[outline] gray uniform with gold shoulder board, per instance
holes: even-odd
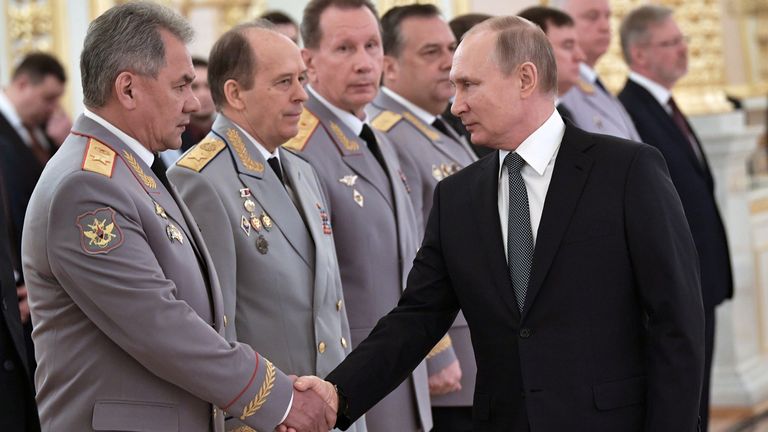
[[[203,141],[192,148],[168,171],[168,175],[197,221],[216,268],[222,290],[225,314],[233,324],[226,328],[226,338],[246,343],[272,360],[277,367],[289,374],[325,376],[344,359],[351,349],[349,329],[327,203],[315,172],[308,163],[286,150],[278,149],[287,189],[247,136],[225,116],[220,114],[213,125],[212,131]],[[359,420],[350,430],[365,431],[364,420]],[[236,419],[226,425],[230,430],[237,423]]]
[[[285,145],[310,163],[316,170],[329,201],[329,211],[333,228],[350,326],[353,348],[368,335],[379,319],[393,308],[399,299],[418,246],[418,230],[415,214],[408,193],[407,181],[399,166],[396,154],[384,136],[377,132],[377,138],[387,169],[386,174],[364,142],[310,92],[300,123],[300,133]],[[432,426],[426,368],[423,362],[409,378],[366,414],[366,424],[370,432],[430,430]]]
[[[245,344],[229,343],[224,337],[224,316],[221,292],[212,262],[191,214],[173,190],[167,190],[144,162],[126,144],[95,121],[82,115],[75,123],[73,131],[48,164],[31,199],[23,236],[23,262],[29,294],[38,364],[35,383],[43,431],[131,430],[154,431],[224,431],[224,415],[218,406],[257,430],[272,430],[285,413],[292,395],[292,383],[280,370]]]
[[[381,90],[374,101],[366,107],[372,126],[388,136],[396,152],[411,189],[410,196],[418,215],[422,216],[420,223],[424,226],[431,210],[434,189],[437,182],[477,160],[475,154],[464,140],[451,132],[450,126],[446,135],[419,119],[415,113]],[[475,359],[468,327],[464,315],[460,312],[446,338],[440,341],[427,358],[427,368],[430,375],[439,372],[458,357],[462,369],[461,390],[444,395],[431,397],[432,406],[472,406],[476,371]]]
[[[580,81],[561,97],[560,102],[570,111],[571,119],[576,126],[590,132],[610,135],[639,142],[640,138],[633,122],[623,106],[616,97],[599,85],[591,81],[582,64],[580,72]]]

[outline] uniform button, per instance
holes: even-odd
[[[528,328],[522,328],[519,333],[520,338],[525,338],[523,339],[530,337],[532,334],[532,330]]]
[[[341,339],[341,344],[343,348],[347,348],[347,342],[345,338],[343,336]]]
[[[228,325],[228,320],[226,315],[224,315],[223,318],[223,323],[225,327]]]
[[[337,311],[341,311],[343,303],[343,301],[342,300],[338,300],[336,303],[336,307]]]
[[[320,342],[318,345],[318,350],[321,354],[325,352],[326,346],[325,342]]]
[[[8,359],[3,362],[3,366],[4,370],[10,372],[14,370],[15,369],[15,365],[13,361],[9,359]]]

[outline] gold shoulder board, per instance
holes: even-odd
[[[593,94],[595,90],[594,86],[591,84],[581,79],[579,79],[577,83],[577,84],[581,90],[585,93],[589,94]]]
[[[388,132],[398,121],[402,119],[401,115],[394,112],[385,110],[380,113],[371,123],[373,127],[383,132]]]
[[[209,136],[196,145],[180,158],[176,163],[176,165],[190,169],[199,172],[219,153],[226,147],[225,143],[220,139]]]
[[[298,127],[299,129],[297,135],[282,145],[287,148],[299,152],[303,151],[306,144],[316,129],[319,123],[319,119],[315,115],[305,108],[302,113],[299,120]]]
[[[111,178],[113,173],[115,161],[117,155],[115,151],[103,143],[91,137],[88,141],[86,152],[82,165],[83,170],[97,173],[105,176]]]

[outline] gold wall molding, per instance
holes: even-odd
[[[746,82],[742,84],[730,86],[728,92],[742,98],[768,95],[768,0],[727,0],[727,12],[737,20],[739,31],[739,37],[742,50],[743,66],[745,72]]]

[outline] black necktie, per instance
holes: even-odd
[[[525,301],[529,280],[534,248],[527,191],[521,172],[522,168],[526,163],[518,153],[509,153],[504,160],[504,164],[507,168],[509,190],[507,243],[508,261],[509,270],[516,298],[520,312],[522,313]]]
[[[270,166],[282,184],[283,182],[284,184],[282,169],[278,158],[274,156],[270,157],[267,161]]]
[[[154,160],[151,166],[151,169],[156,176],[167,190],[170,191],[171,189],[170,183],[167,177],[166,172],[166,167],[164,163],[157,153],[154,156]]]
[[[386,166],[377,141],[375,136],[372,130],[367,124],[363,124],[362,130],[359,136],[366,142],[368,148],[379,163],[386,174]]]
[[[603,90],[605,93],[610,95],[611,94],[599,78],[600,77],[596,77],[595,82],[596,86]]]
[[[432,124],[433,127],[445,135],[449,137],[453,137],[454,136],[450,133],[448,128],[446,124],[438,117],[436,117]]]

